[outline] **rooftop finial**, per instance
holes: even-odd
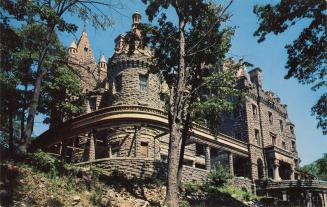
[[[139,24],[141,21],[141,16],[139,12],[137,11],[136,10],[132,16],[133,20],[133,26],[135,24]]]
[[[83,32],[86,32],[86,19],[84,22],[83,28]]]

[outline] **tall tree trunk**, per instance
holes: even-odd
[[[178,174],[177,178],[178,182],[178,186],[180,186],[182,179],[182,171],[183,167],[184,157],[186,142],[189,137],[190,123],[190,114],[188,113],[186,118],[185,121],[184,125],[181,140],[182,138],[180,150],[180,155],[178,169]]]
[[[26,103],[27,95],[26,97],[28,87],[27,84],[28,83],[23,84],[25,85],[24,88],[25,86],[24,91],[24,96],[22,108],[21,117],[21,121],[20,125],[21,125],[20,137],[20,141],[22,141],[24,137],[25,121],[25,113],[27,102]]]
[[[33,130],[34,121],[39,100],[41,89],[41,84],[45,75],[46,75],[47,71],[42,65],[46,56],[48,51],[48,47],[51,39],[52,34],[54,30],[54,26],[50,26],[48,30],[47,36],[42,48],[43,48],[38,61],[37,71],[37,75],[35,83],[34,88],[32,99],[29,107],[27,121],[26,127],[24,131],[23,138],[23,144],[20,149],[21,153],[25,153],[27,152],[27,148],[30,143]]]
[[[182,134],[181,130],[182,126],[184,101],[183,97],[185,86],[185,56],[185,40],[184,33],[185,21],[181,16],[179,19],[179,44],[180,48],[179,67],[178,81],[176,90],[174,94],[171,94],[171,99],[174,99],[170,103],[170,109],[169,113],[171,113],[170,126],[170,139],[168,157],[168,169],[167,186],[165,204],[169,207],[177,207],[179,202],[178,172],[179,161],[180,151],[180,143]]]
[[[8,117],[9,121],[8,125],[9,131],[9,140],[8,140],[10,156],[12,156],[14,152],[14,136],[13,132],[14,134],[13,119],[13,108],[10,106],[9,105],[8,112],[9,112]]]

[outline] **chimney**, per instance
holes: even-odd
[[[249,72],[251,82],[257,86],[257,87],[261,88],[262,86],[262,71],[261,69],[257,67],[258,68],[255,68]]]

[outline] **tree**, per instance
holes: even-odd
[[[319,179],[327,181],[327,153],[324,153],[323,157],[307,165],[305,165],[300,169],[315,176]]]
[[[114,4],[103,1],[79,0],[60,0],[62,1],[54,0],[37,0],[27,1],[21,0],[17,1],[3,0],[0,4],[1,8],[7,12],[1,13],[2,18],[8,19],[12,18],[20,22],[35,23],[45,26],[46,32],[41,41],[41,46],[38,55],[38,59],[36,63],[35,70],[36,77],[33,87],[33,95],[29,107],[27,121],[23,134],[23,139],[24,143],[21,148],[24,153],[30,141],[33,129],[34,120],[38,107],[41,90],[41,86],[45,76],[48,72],[46,67],[43,65],[50,49],[49,45],[56,29],[60,31],[72,32],[76,31],[77,26],[66,21],[65,14],[69,13],[74,14],[81,18],[85,21],[90,20],[95,27],[104,29],[109,25],[111,25],[111,19],[105,14],[103,9],[107,8],[111,8],[115,6]]]
[[[308,23],[308,27],[304,28],[298,38],[291,44],[286,45],[285,47],[288,53],[288,60],[286,66],[287,71],[286,79],[293,77],[298,79],[299,83],[304,84],[310,84],[314,85],[310,88],[314,91],[321,89],[323,93],[322,95],[316,104],[312,109],[312,114],[315,115],[318,120],[318,127],[322,128],[324,134],[327,134],[327,96],[326,89],[327,85],[326,78],[326,47],[327,43],[326,30],[326,2],[323,0],[314,0],[306,1],[302,0],[298,1],[286,0],[281,0],[278,4],[256,5],[253,10],[259,19],[259,26],[253,35],[259,37],[258,42],[263,42],[268,34],[272,33],[276,35],[282,33],[296,24],[300,22],[305,24]]]
[[[233,28],[227,27],[223,29],[220,28],[222,22],[226,21],[229,17],[225,12],[230,4],[226,8],[198,0],[188,1],[143,1],[148,4],[146,12],[151,22],[158,14],[160,9],[171,7],[176,11],[178,19],[178,26],[174,26],[172,22],[167,21],[166,15],[163,13],[159,19],[159,27],[149,28],[144,29],[149,32],[145,37],[144,42],[150,42],[154,51],[154,63],[153,72],[160,74],[168,85],[169,89],[168,111],[169,131],[168,169],[167,184],[167,190],[165,202],[167,206],[178,206],[179,184],[181,177],[181,172],[186,141],[189,137],[193,122],[201,110],[208,112],[220,112],[233,108],[233,102],[228,99],[232,96],[236,97],[240,94],[236,87],[236,70],[240,64],[231,64],[223,68],[222,66],[225,60],[225,55],[230,47],[230,38],[233,33]],[[203,95],[206,96],[203,100]]]
[[[38,54],[39,50],[42,45],[42,40],[46,31],[44,26],[36,24],[23,25],[19,30],[13,30],[11,35],[16,34],[17,46],[15,50],[2,50],[2,55],[1,62],[3,66],[0,82],[2,98],[1,112],[4,116],[1,117],[4,124],[0,131],[2,131],[2,141],[7,142],[12,155],[14,151],[14,145],[21,142],[24,129],[25,119],[27,104],[30,102],[33,92],[30,87],[33,83],[36,75],[33,66],[38,59]],[[77,76],[67,68],[66,54],[66,50],[60,42],[56,34],[54,34],[49,44],[49,51],[47,56],[44,60],[43,66],[48,72],[42,85],[40,102],[38,107],[38,111],[48,116],[45,121],[51,120],[50,128],[74,115],[78,115],[82,110],[83,100],[81,96],[80,82]],[[2,42],[6,49],[9,47],[10,43]],[[59,112],[60,116],[53,116]],[[70,100],[72,96],[75,100]],[[17,122],[20,117],[20,123]]]

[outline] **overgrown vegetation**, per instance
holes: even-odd
[[[236,200],[244,202],[249,201],[256,201],[260,199],[260,198],[253,194],[232,185],[229,182],[232,177],[229,172],[229,171],[225,169],[222,165],[217,165],[210,173],[207,182],[203,184],[191,183],[187,183],[183,185],[184,191],[187,196],[198,196],[203,194],[204,200],[221,200],[222,204],[232,202],[232,199],[236,199]]]

